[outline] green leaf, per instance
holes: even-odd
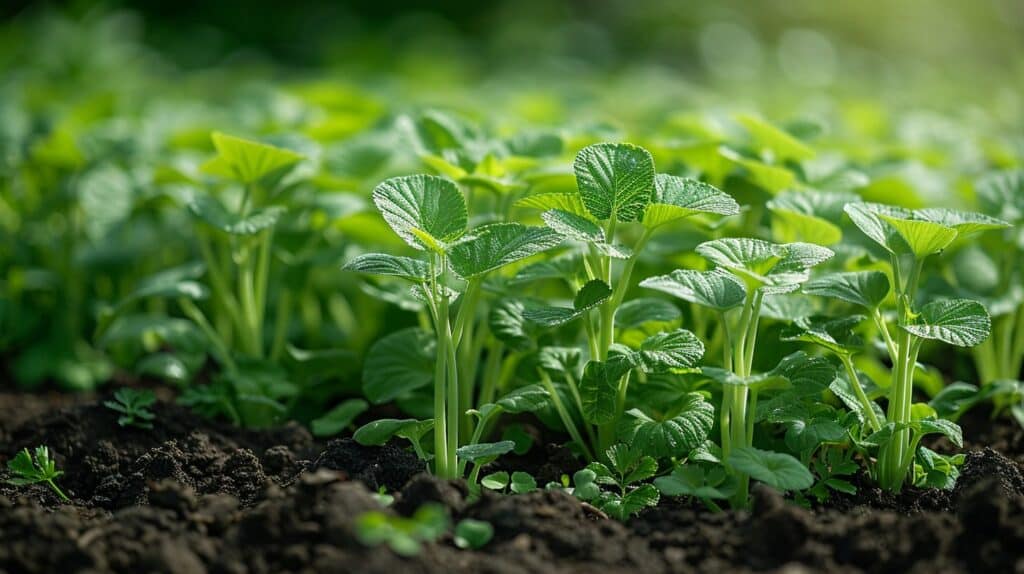
[[[605,454],[615,471],[621,476],[620,486],[627,486],[647,479],[657,474],[658,468],[657,462],[653,457],[645,455],[642,451],[632,445],[618,443],[607,449]]]
[[[347,428],[355,419],[358,415],[366,411],[369,403],[361,399],[349,399],[336,406],[322,416],[311,421],[311,429],[314,436],[325,437],[337,435]]]
[[[454,244],[448,252],[452,268],[461,276],[467,279],[478,277],[509,264],[529,257],[558,245],[562,240],[561,236],[549,229],[525,226],[517,223],[497,223],[473,231],[476,237]]]
[[[597,473],[588,466],[588,467],[574,473],[573,478],[574,491],[573,494],[578,498],[585,501],[593,500],[599,496],[601,492],[600,488],[597,483]]]
[[[534,412],[544,407],[550,402],[551,398],[547,390],[539,382],[522,387],[516,389],[508,393],[498,400],[496,404],[502,407],[506,412],[514,414],[529,412]]]
[[[532,208],[546,211],[549,210],[557,210],[569,213],[587,219],[593,218],[583,204],[583,200],[579,193],[541,193],[523,197],[514,203],[515,207]]]
[[[398,277],[418,282],[427,281],[430,277],[430,269],[427,262],[417,259],[380,253],[370,253],[361,255],[347,262],[341,269],[348,271]]]
[[[733,469],[780,490],[803,490],[811,487],[814,481],[813,475],[799,460],[788,454],[766,451],[750,447],[734,448],[726,462]]]
[[[949,227],[928,221],[904,219],[883,214],[879,214],[880,218],[893,227],[906,243],[912,253],[918,258],[922,258],[940,252],[952,243],[957,238],[957,231]]]
[[[476,550],[484,547],[493,538],[494,532],[493,526],[489,522],[466,518],[460,521],[456,526],[454,533],[454,542],[457,547],[465,549],[467,548]]]
[[[417,440],[424,434],[433,428],[434,421],[432,419],[420,421],[415,419],[378,419],[361,427],[354,433],[353,438],[357,443],[367,446],[380,446],[386,444],[393,436],[398,436],[412,440]]]
[[[890,283],[887,275],[879,271],[860,271],[858,272],[845,272],[835,273],[814,279],[805,284],[803,292],[807,294],[835,298],[863,307],[871,312],[884,302],[890,290]]]
[[[846,317],[832,318],[816,316],[799,318],[794,321],[792,325],[782,331],[779,338],[784,341],[802,341],[816,344],[838,354],[851,354],[859,349],[864,345],[861,339],[852,330],[866,318],[861,315],[851,315]]]
[[[527,306],[522,299],[506,298],[498,301],[491,309],[488,315],[488,322],[492,335],[516,351],[528,351],[535,348],[538,331],[537,325],[525,317]]]
[[[543,347],[539,352],[537,358],[539,364],[545,369],[559,373],[575,373],[576,366],[578,365],[582,355],[581,351],[577,348],[573,347],[550,347]]]
[[[588,211],[598,220],[606,220],[613,217],[619,221],[627,222],[639,220],[649,202],[654,188],[655,171],[653,158],[647,150],[631,144],[602,143],[588,146],[578,153],[573,165],[581,197]]]
[[[416,249],[428,248],[436,250],[465,234],[468,218],[465,199],[456,185],[447,179],[428,175],[414,175],[388,179],[377,186],[373,192],[373,200],[388,224],[406,243]]]
[[[717,265],[743,277],[751,279],[759,283],[768,283],[769,279],[765,276],[784,258],[785,253],[778,245],[758,239],[748,238],[723,238],[702,243],[696,247],[695,252]]]
[[[644,212],[642,221],[645,227],[652,229],[671,222],[701,213],[727,216],[739,214],[740,210],[739,206],[733,198],[713,186],[697,180],[665,174],[657,174],[655,178],[655,186],[651,201]]]
[[[281,171],[301,161],[304,157],[296,152],[262,143],[213,131],[211,138],[219,155],[203,166],[204,171],[230,177],[244,184],[251,184],[270,174]]]
[[[39,478],[41,474],[34,464],[32,457],[27,448],[18,452],[15,457],[9,460],[7,466],[12,473],[26,480],[30,480],[37,479],[41,481],[46,479]],[[26,485],[31,483],[22,483]]]
[[[510,479],[509,473],[505,471],[499,471],[482,477],[480,483],[482,487],[492,490],[503,491],[508,486]]]
[[[243,216],[230,212],[214,197],[207,195],[197,195],[189,204],[190,211],[206,223],[219,230],[232,235],[254,235],[275,225],[279,219],[286,211],[284,207],[274,206],[253,210],[248,214]]]
[[[583,415],[587,422],[594,424],[604,424],[614,421],[616,414],[616,405],[619,381],[631,368],[630,362],[620,359],[612,359],[607,362],[591,361],[586,364],[580,383],[579,391],[581,395]]]
[[[537,488],[537,483],[533,476],[525,472],[517,472],[512,473],[511,482],[511,491],[516,494],[524,494],[535,491]]]
[[[682,314],[676,305],[663,299],[647,298],[636,298],[622,304],[616,311],[614,319],[615,326],[622,330],[641,329],[648,325],[653,327],[669,325],[678,321],[682,318]]]
[[[433,382],[436,341],[432,334],[419,328],[409,327],[392,333],[378,340],[369,350],[365,360],[363,372],[363,390],[368,400],[376,404],[387,402],[414,390],[429,385]]]
[[[602,508],[610,515],[620,520],[624,520],[630,516],[648,507],[656,507],[660,499],[660,495],[657,489],[652,484],[647,484],[627,493],[618,501],[614,500]]]
[[[847,436],[847,429],[833,420],[816,420],[808,421],[798,420],[792,422],[787,430],[785,441],[788,447],[799,453],[810,452],[823,443],[835,443],[842,442]]]
[[[916,217],[955,229],[960,237],[991,230],[1002,229],[1011,226],[1006,222],[980,213],[944,208],[928,208],[915,211]]]
[[[815,154],[814,150],[787,132],[754,115],[748,114],[741,114],[736,117],[738,122],[745,127],[752,137],[755,147],[762,151],[767,150],[778,161],[792,160],[801,161],[813,158]]]
[[[675,469],[671,475],[656,478],[654,484],[663,495],[670,496],[690,496],[701,499],[726,499],[733,494],[732,485],[728,484],[728,476],[722,467],[716,466],[706,471],[703,465],[693,464],[686,464]]]
[[[591,243],[603,243],[605,239],[605,234],[602,228],[593,220],[559,209],[552,209],[542,213],[541,218],[550,228],[562,236],[569,239]]]
[[[698,393],[687,393],[681,402],[672,409],[673,416],[662,420],[652,419],[637,409],[632,409],[626,412],[635,420],[624,422],[624,431],[620,438],[648,455],[658,458],[681,457],[702,445],[713,427],[714,421],[714,407]]]
[[[641,344],[640,353],[643,361],[648,370],[655,371],[666,369],[678,369],[694,367],[704,354],[704,344],[691,332],[684,329],[677,329],[672,331],[655,335],[648,338]]]
[[[566,323],[575,319],[609,299],[612,293],[610,287],[602,281],[595,279],[585,284],[576,295],[573,302],[573,308],[555,307],[543,307],[527,308],[522,315],[527,319],[545,327],[555,327]]]
[[[931,302],[923,306],[915,323],[900,326],[905,330],[919,337],[942,341],[955,346],[968,347],[976,346],[988,338],[991,328],[991,320],[984,306],[976,301],[965,299],[952,299]]]
[[[730,274],[719,270],[711,271],[676,270],[666,275],[652,277],[642,281],[639,286],[664,292],[689,302],[720,311],[725,311],[742,304],[746,296],[746,291],[742,283]]]
[[[515,446],[514,441],[502,441],[491,443],[481,443],[459,447],[456,452],[457,456],[461,459],[476,463],[482,463],[482,461],[489,461],[494,459],[513,450]]]
[[[1010,222],[1018,222],[1024,218],[1024,170],[1019,169],[989,173],[976,183],[976,193],[979,204],[985,212]]]
[[[840,241],[842,237],[842,231],[837,225],[815,216],[777,208],[769,206],[773,214],[771,219],[772,235],[775,240],[784,242],[801,240],[822,245],[831,245]]]
[[[963,448],[963,441],[962,430],[959,425],[951,421],[943,419],[924,419],[910,423],[921,435],[936,434],[941,434],[949,439],[956,447]]]

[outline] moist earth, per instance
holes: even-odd
[[[65,505],[46,487],[0,485],[0,573],[172,573],[453,572],[513,573],[540,572],[846,572],[1024,572],[1024,482],[1021,432],[1009,421],[964,420],[968,453],[957,486],[952,492],[909,489],[897,496],[873,488],[862,478],[858,495],[835,497],[825,506],[801,508],[768,488],[754,489],[754,511],[714,513],[689,499],[668,499],[623,524],[606,518],[599,511],[561,492],[543,491],[513,496],[488,492],[470,502],[465,482],[442,482],[423,473],[423,464],[398,444],[367,448],[345,438],[319,443],[299,424],[258,431],[240,429],[203,419],[170,402],[158,402],[153,430],[118,427],[115,413],[103,407],[101,398],[0,392],[0,465],[24,447],[48,444],[65,474],[58,481],[73,502]],[[408,516],[425,503],[441,504],[454,522],[466,518],[488,521],[494,528],[494,537],[482,550],[458,550],[450,536],[427,545],[414,557],[402,557],[383,546],[368,548],[357,540],[354,528],[357,517],[371,509]],[[533,471],[541,484],[576,469],[569,451],[550,443],[505,463],[509,469]],[[394,495],[394,504],[383,510],[374,494],[382,489]]]

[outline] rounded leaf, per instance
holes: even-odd
[[[468,218],[465,199],[455,183],[441,177],[426,175],[414,175],[387,179],[374,189],[373,200],[387,223],[408,245],[421,250],[433,244],[442,245],[459,237],[465,232]]]
[[[991,319],[983,304],[973,300],[963,299],[950,299],[930,302],[922,307],[916,323],[901,326],[907,331],[919,337],[942,341],[956,346],[972,347],[982,343],[989,335],[991,328]]]
[[[890,283],[887,275],[879,271],[856,271],[835,273],[814,279],[806,283],[803,290],[804,294],[836,298],[872,310],[878,307],[888,296],[890,289]]]
[[[814,481],[813,476],[810,472],[799,460],[788,454],[766,451],[750,447],[741,447],[733,450],[726,462],[733,469],[780,490],[801,490],[811,487]]]
[[[612,217],[625,222],[639,220],[649,202],[654,188],[655,171],[653,158],[646,149],[627,143],[603,143],[587,146],[577,154],[573,166],[582,200],[589,213],[599,220],[606,220]]]
[[[721,311],[725,311],[742,304],[746,296],[746,291],[742,283],[731,274],[718,270],[710,271],[676,270],[668,274],[644,279],[639,286],[670,294],[686,301]]]
[[[563,240],[559,234],[549,229],[526,226],[516,223],[500,223],[487,226],[476,231],[477,235],[471,239],[457,243],[450,248],[449,255],[452,268],[461,276],[468,279],[478,277],[509,264],[529,257],[558,245]]]

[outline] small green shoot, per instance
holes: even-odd
[[[156,415],[148,409],[155,403],[156,397],[152,390],[144,389],[137,389],[125,387],[117,390],[114,395],[114,400],[103,401],[106,407],[121,414],[118,419],[118,424],[123,427],[128,426],[133,426],[144,429],[153,429],[152,421],[156,419]]]
[[[65,473],[56,469],[56,462],[50,456],[48,446],[37,446],[34,451],[34,457],[26,447],[8,462],[8,470],[13,474],[13,478],[9,478],[5,481],[10,485],[23,486],[40,483],[45,483],[65,502],[71,501],[53,481]]]

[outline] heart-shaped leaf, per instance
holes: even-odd
[[[801,490],[811,487],[814,481],[813,475],[799,460],[788,454],[762,450],[751,447],[740,447],[733,450],[726,462],[733,469],[780,490]]]
[[[375,404],[387,402],[416,389],[429,385],[433,382],[436,341],[433,334],[419,328],[409,327],[392,333],[377,341],[369,350],[365,360],[363,374],[363,390],[367,398]]]
[[[342,270],[388,276],[393,276],[419,282],[429,280],[430,270],[427,262],[413,258],[380,253],[370,253],[358,256],[345,264]]]
[[[373,200],[388,224],[407,244],[422,251],[425,247],[437,250],[465,233],[468,218],[465,200],[461,192],[454,183],[441,177],[426,175],[414,175],[388,179],[377,186],[373,193]]]
[[[640,351],[641,358],[646,368],[652,372],[670,369],[690,368],[697,364],[704,352],[704,345],[696,335],[686,329],[677,329],[669,332],[656,334],[643,341]]]
[[[462,277],[469,279],[481,276],[489,272],[549,249],[561,242],[561,236],[550,229],[526,226],[516,223],[497,223],[474,231],[476,237],[450,246],[449,255],[452,268]]]
[[[633,419],[623,421],[623,426],[620,430],[620,438],[623,442],[633,445],[645,454],[658,458],[679,457],[683,456],[704,443],[714,424],[714,408],[700,393],[688,393],[672,410],[673,416],[660,420],[653,419],[636,408],[627,412]]]
[[[676,270],[666,275],[652,277],[642,281],[639,286],[664,292],[689,302],[720,311],[725,311],[742,304],[746,296],[746,291],[743,284],[731,274],[718,270],[712,271]]]
[[[611,296],[612,292],[608,285],[602,281],[595,279],[585,284],[576,295],[573,302],[573,308],[557,307],[543,307],[527,308],[523,314],[527,319],[545,327],[553,327],[561,325],[580,317],[587,311],[601,304]]]
[[[613,217],[622,222],[637,221],[650,201],[654,186],[655,172],[653,158],[647,150],[631,144],[600,143],[585,147],[577,155],[573,166],[582,200],[589,213],[599,220],[606,220]]]
[[[991,328],[991,319],[984,305],[976,301],[965,299],[952,299],[931,302],[923,306],[915,323],[901,326],[907,331],[919,337],[942,341],[956,346],[971,347],[982,343],[989,335]]]
[[[839,272],[820,277],[807,282],[804,287],[803,292],[807,294],[835,298],[863,307],[871,312],[875,309],[886,299],[890,290],[890,283],[887,275],[879,271],[861,271],[857,272]]]
[[[739,214],[739,204],[729,195],[706,183],[697,180],[665,174],[656,174],[655,185],[651,201],[644,212],[642,222],[645,227],[653,229],[665,224],[700,213],[726,216]]]

